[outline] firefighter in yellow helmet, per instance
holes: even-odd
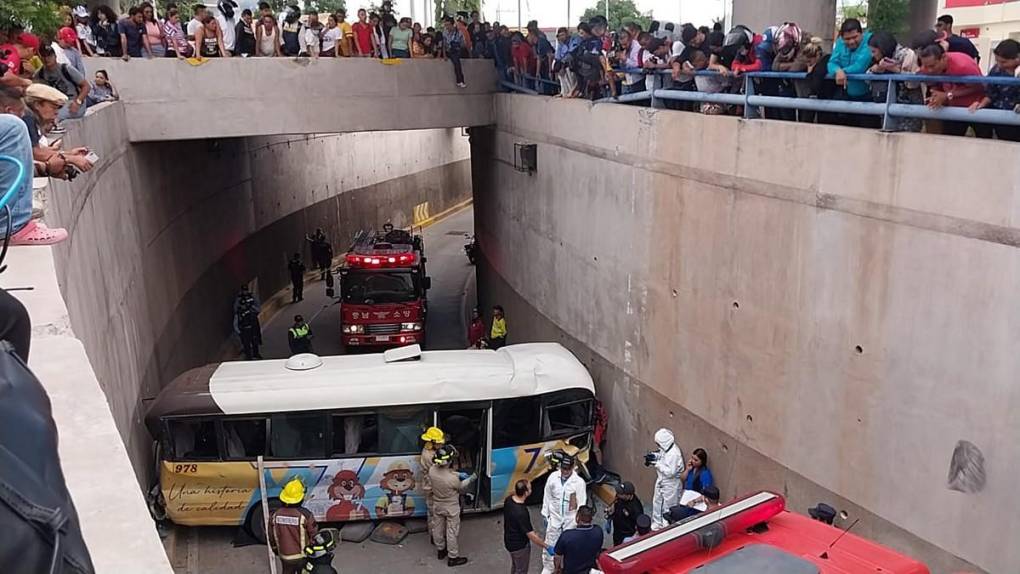
[[[272,513],[269,520],[268,542],[282,562],[282,574],[296,574],[301,571],[305,563],[304,549],[312,540],[318,532],[318,526],[311,512],[301,506],[305,496],[305,487],[297,477],[286,483],[279,496],[283,506]]]
[[[422,475],[422,490],[424,495],[427,511],[427,520],[428,528],[431,534],[433,518],[433,504],[431,484],[429,478],[429,471],[433,465],[433,460],[438,449],[446,442],[445,434],[440,428],[432,426],[428,428],[420,437],[424,444],[420,459],[420,464]]]

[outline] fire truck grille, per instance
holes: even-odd
[[[400,332],[400,324],[372,324],[366,325],[365,330],[366,334],[373,335],[381,335],[396,334]]]

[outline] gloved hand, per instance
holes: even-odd
[[[546,547],[546,552],[547,552],[549,556],[555,556],[555,550],[553,546],[550,546]]]
[[[464,480],[468,479],[469,475],[468,473],[464,472],[458,472],[458,476],[460,480]]]

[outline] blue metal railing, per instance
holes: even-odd
[[[663,107],[664,100],[743,106],[745,119],[757,118],[759,107],[879,116],[883,117],[883,130],[892,129],[896,118],[931,119],[1005,125],[1020,125],[1020,114],[1010,110],[982,109],[972,113],[966,108],[948,106],[933,110],[926,105],[906,104],[896,102],[897,86],[899,82],[938,84],[974,84],[1020,86],[1020,78],[976,76],[941,76],[918,74],[847,74],[847,80],[886,84],[886,100],[882,102],[831,100],[785,96],[768,96],[755,93],[756,79],[807,80],[808,73],[762,71],[728,75],[735,81],[743,81],[742,93],[712,93],[666,89],[664,80],[672,71],[620,68],[613,73],[627,73],[653,76],[654,89],[598,99],[594,103],[624,103],[650,101],[652,107]],[[537,90],[526,88],[511,81],[504,81],[503,86],[511,90],[537,95]],[[522,77],[537,86],[539,82],[559,86],[558,82],[526,75]],[[722,77],[719,73],[712,71],[700,71],[683,77],[700,76]]]

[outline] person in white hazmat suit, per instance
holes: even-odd
[[[662,427],[654,435],[655,442],[658,447],[657,451],[649,453],[645,456],[645,466],[654,466],[657,474],[652,503],[652,529],[656,530],[666,527],[668,523],[663,515],[672,507],[677,504],[681,487],[681,472],[684,468],[684,458],[681,450],[675,443],[673,432]]]
[[[576,527],[576,519],[577,509],[587,503],[586,483],[574,470],[575,462],[573,456],[557,451],[552,457],[553,461],[558,467],[558,472],[549,475],[545,486],[541,514],[546,522],[545,544],[549,548],[554,548],[562,532]],[[553,574],[555,570],[554,557],[547,552],[542,552],[543,565],[542,574]]]

